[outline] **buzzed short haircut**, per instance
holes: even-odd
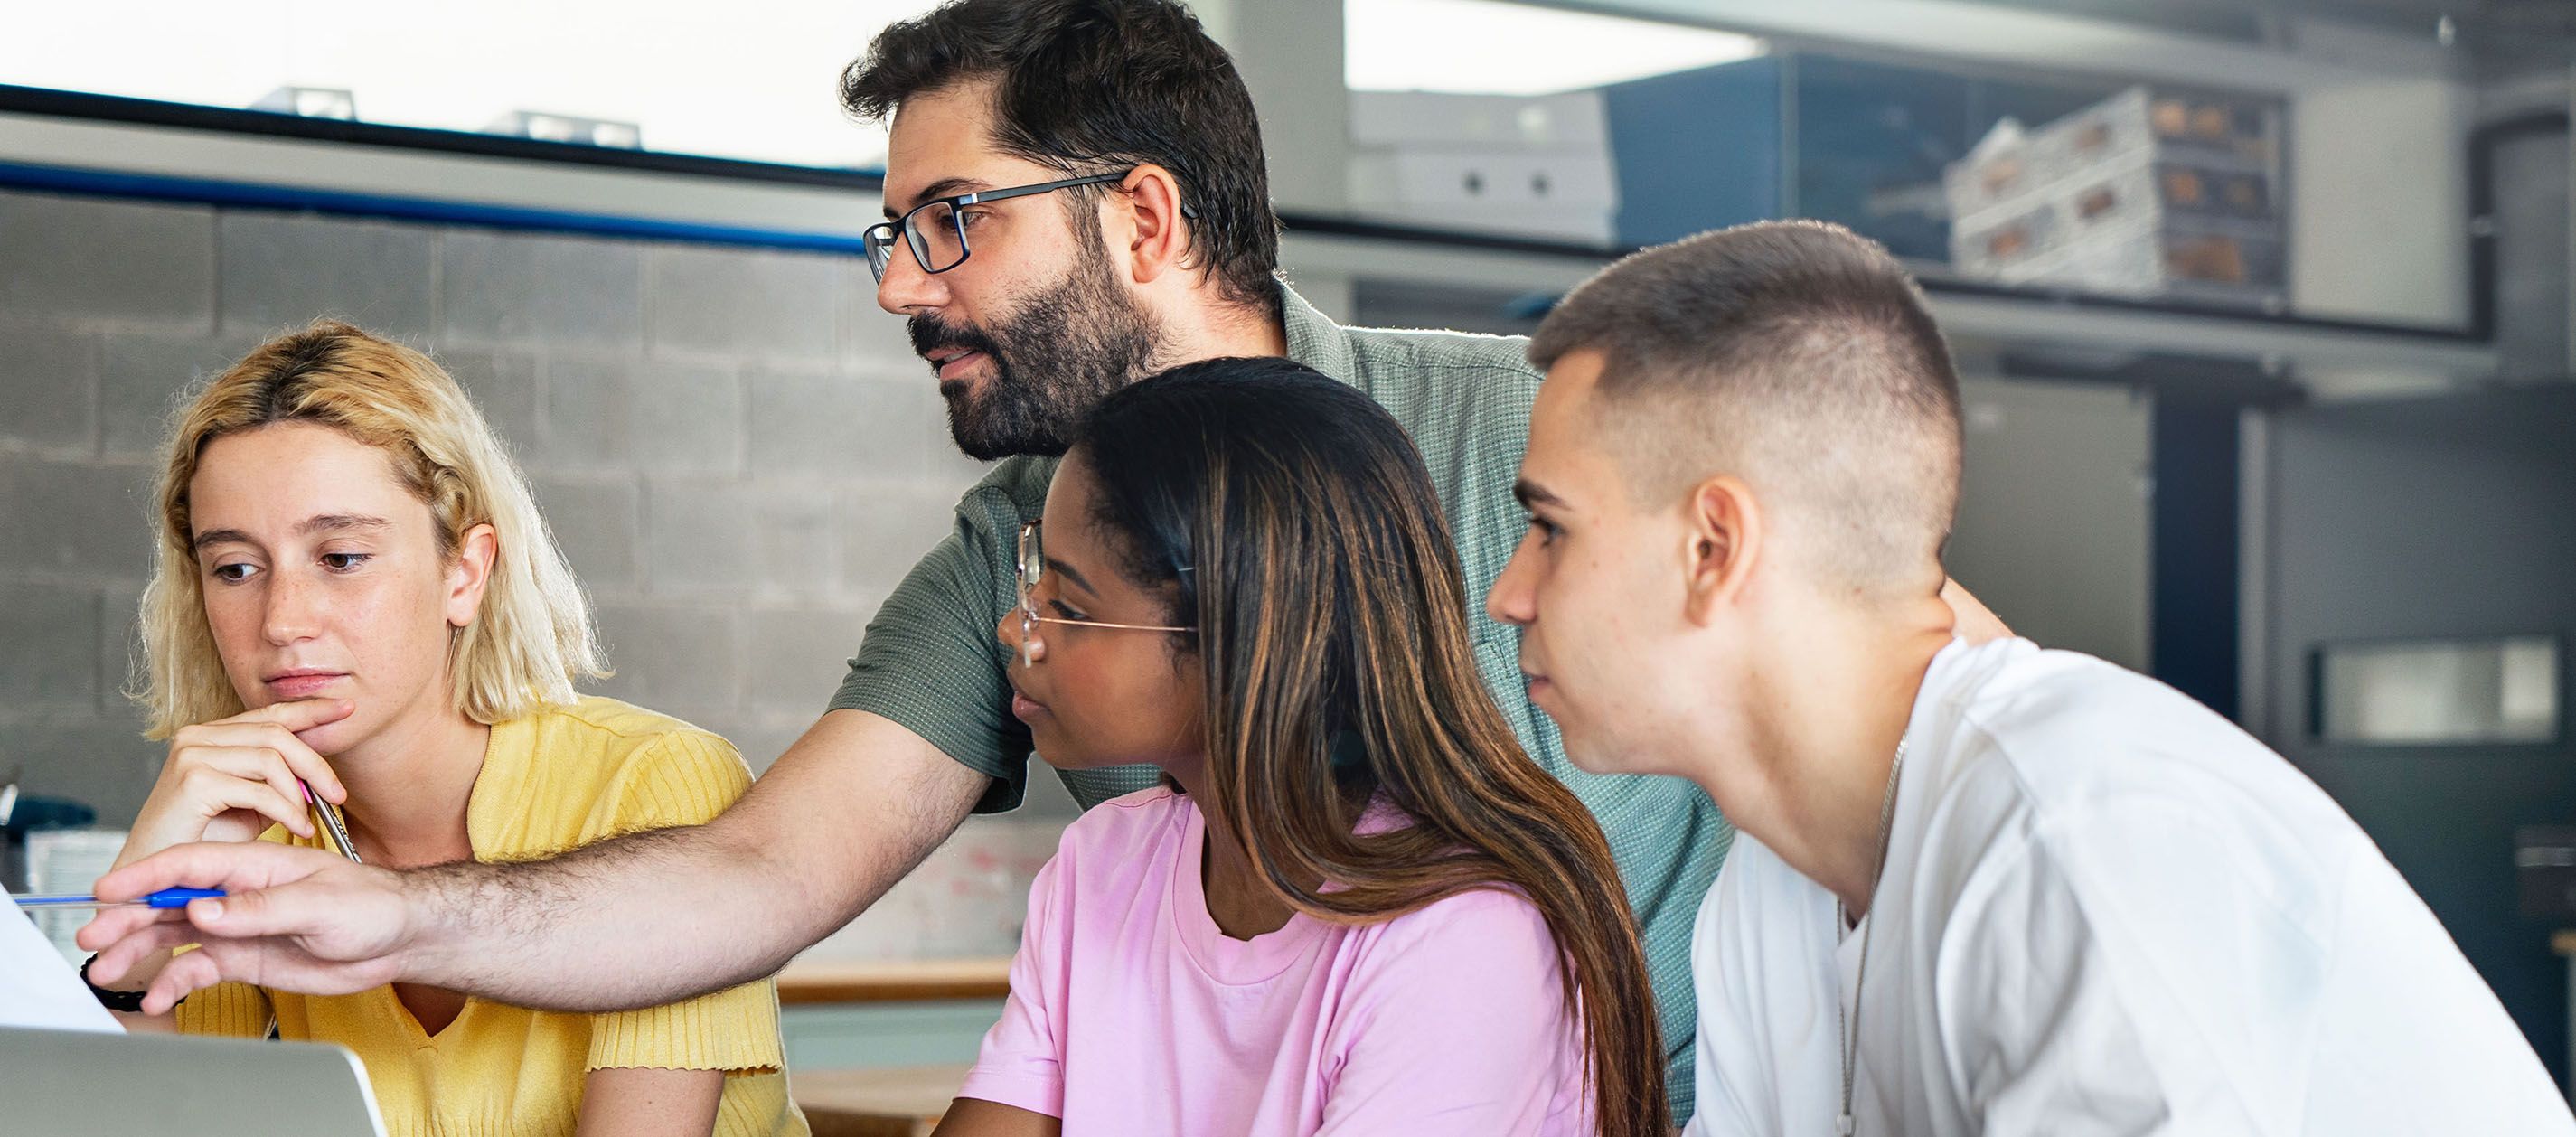
[[[1839,583],[1869,591],[1919,584],[1938,561],[1954,520],[1960,481],[1960,391],[1950,353],[1916,284],[1885,248],[1834,224],[1792,221],[1759,223],[1710,232],[1629,255],[1577,288],[1544,320],[1528,351],[1533,364],[1548,370],[1576,352],[1597,352],[1605,365],[1595,393],[1596,435],[1615,454],[1640,505],[1680,503],[1682,495],[1707,478],[1730,474],[1747,481],[1775,518],[1775,530]]]

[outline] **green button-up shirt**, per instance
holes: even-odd
[[[1024,523],[1040,516],[1056,459],[1007,458],[958,502],[954,531],[927,554],[881,607],[830,706],[884,715],[995,782],[977,809],[984,813],[1014,807],[1022,796],[1033,744],[1027,728],[1008,713],[1010,652],[993,635],[997,620],[1016,605],[1015,535]],[[1409,430],[1441,498],[1471,598],[1485,596],[1520,539],[1527,519],[1512,494],[1541,374],[1528,364],[1520,338],[1343,328],[1282,286],[1289,357],[1369,394]],[[1667,1054],[1674,1118],[1687,1119],[1693,1099],[1690,1050],[1695,1022],[1689,953],[1694,915],[1731,842],[1733,830],[1697,786],[1682,779],[1588,774],[1568,762],[1556,726],[1532,705],[1518,669],[1518,630],[1493,620],[1478,603],[1466,614],[1485,682],[1527,751],[1585,801],[1606,833],[1642,931]],[[1059,773],[1084,807],[1155,784],[1152,767]]]

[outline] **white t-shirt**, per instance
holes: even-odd
[[[1860,994],[1856,1135],[2305,1134],[2572,1135],[2576,1119],[2522,1035],[2437,921],[2359,828],[2315,785],[2250,736],[2171,688],[2089,657],[2013,640],[1946,648],[1934,659],[1913,709],[1887,864],[1863,927],[1843,935],[1834,898],[1748,834],[1740,834],[1698,917],[1693,954],[1699,1017],[1694,1135],[1833,1135],[1842,1086],[1841,1031],[1864,933],[1876,924]]]

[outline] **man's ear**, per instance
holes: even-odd
[[[1195,211],[1183,202],[1176,178],[1165,168],[1148,162],[1131,171],[1110,200],[1124,226],[1112,224],[1111,235],[1125,234],[1133,279],[1139,284],[1150,283],[1173,271],[1192,271],[1199,267],[1189,257]]]
[[[1695,624],[1706,625],[1745,592],[1760,559],[1766,534],[1763,510],[1749,485],[1734,476],[1718,476],[1692,487],[1685,505],[1683,565],[1686,576],[1685,617]]]

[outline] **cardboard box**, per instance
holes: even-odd
[[[2270,306],[2280,302],[2286,282],[2284,226],[2276,190],[2272,116],[2257,106],[2132,89],[2031,132],[2008,118],[1943,178],[1952,213],[1952,265],[1964,275],[2015,284],[2055,284],[2139,297],[2169,296]]]
[[[1500,207],[1533,209],[1558,206],[1594,210],[1615,207],[1618,197],[1607,153],[1581,154],[1533,152],[1400,150],[1396,151],[1354,151],[1349,164],[1352,199],[1355,203],[1447,207]]]
[[[1354,91],[1351,103],[1352,148],[1346,170],[1352,212],[1364,218],[1405,225],[1607,245],[1618,195],[1599,92],[1536,97]]]

